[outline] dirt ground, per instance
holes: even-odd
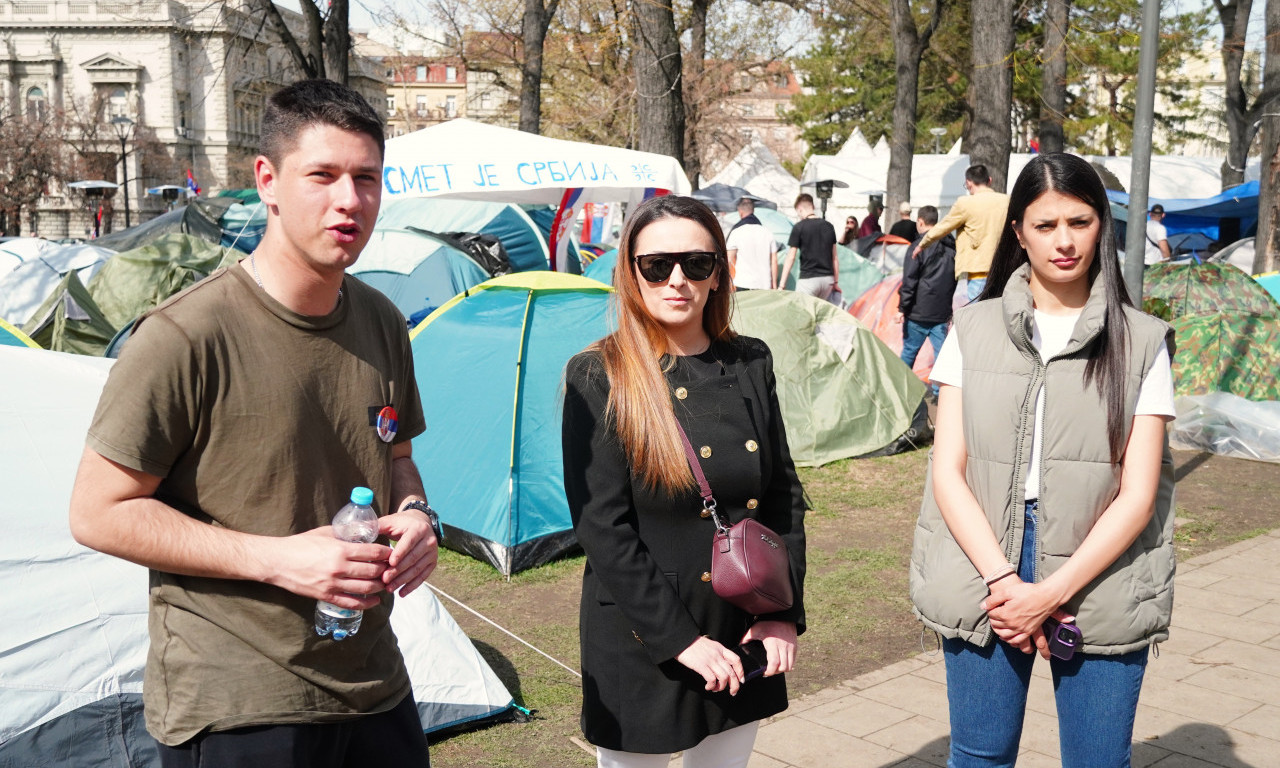
[[[800,470],[813,508],[806,520],[809,569],[805,584],[809,631],[801,637],[797,670],[787,676],[793,696],[814,692],[921,651],[922,636],[907,599],[907,567],[927,458],[924,450],[892,457],[839,462],[822,468]],[[436,768],[485,768],[595,765],[577,730],[580,687],[577,677],[445,598],[445,604],[506,685],[518,704],[534,711],[526,722],[504,724],[437,738],[430,752]],[[583,558],[570,558],[505,580],[488,567],[447,552],[432,581],[438,588],[570,667],[577,669],[577,610]],[[1175,450],[1178,555],[1186,559],[1280,526],[1280,466]]]

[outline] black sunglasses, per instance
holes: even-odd
[[[713,252],[697,251],[688,251],[684,252],[652,253],[635,256],[633,260],[637,265],[641,276],[648,282],[662,282],[667,280],[672,273],[676,264],[680,265],[683,274],[688,280],[701,281],[710,278],[716,266],[717,254]]]

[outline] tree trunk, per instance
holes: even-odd
[[[897,215],[899,204],[910,199],[913,162],[916,139],[916,121],[918,102],[918,86],[920,61],[940,20],[945,0],[936,0],[930,23],[923,32],[918,31],[909,0],[892,0],[890,9],[892,31],[894,38],[896,83],[890,158],[887,181],[886,208],[891,218]]]
[[[1259,218],[1255,243],[1255,257],[1252,273],[1257,274],[1276,270],[1280,264],[1280,199],[1280,120],[1273,118],[1263,118],[1262,141],[1262,157],[1270,160],[1262,172],[1259,205]],[[1268,87],[1280,80],[1280,0],[1266,0],[1265,14],[1266,48],[1263,81]]]
[[[698,133],[700,127],[701,115],[699,107],[702,95],[699,89],[701,85],[706,57],[706,30],[708,11],[711,0],[691,0],[691,45],[688,59],[685,63],[685,82],[690,87],[684,90],[688,99],[685,106],[686,134],[685,169],[694,190],[700,189],[700,176],[702,172],[701,149]]]
[[[983,164],[988,168],[994,190],[1005,191],[1007,184],[1009,155],[1011,151],[1012,75],[1011,61],[1014,42],[1014,9],[1012,0],[972,0],[973,121],[969,135],[969,157],[971,164]]]
[[[1046,0],[1044,27],[1044,39],[1042,52],[1043,68],[1041,115],[1039,130],[1040,151],[1044,153],[1059,153],[1065,150],[1064,119],[1066,104],[1066,82],[1067,60],[1066,32],[1069,20],[1070,0]]]
[[[641,0],[633,4],[636,20],[636,42],[634,53],[637,95],[638,149],[671,156],[683,165],[685,117],[682,95],[682,63],[671,0]]]
[[[286,25],[278,9],[272,0],[259,0],[258,9],[270,20],[278,38],[286,48],[294,62],[306,78],[323,77],[323,70],[317,71],[315,64],[301,48]],[[308,26],[312,23],[311,16],[308,16]]]
[[[541,94],[544,43],[549,20],[548,13],[541,0],[525,0],[522,27],[522,74],[520,95],[519,130],[534,134],[540,133]]]
[[[1222,52],[1224,68],[1225,107],[1223,116],[1228,130],[1228,143],[1227,154],[1221,169],[1222,190],[1243,183],[1249,143],[1248,100],[1241,82],[1241,74],[1245,42],[1253,0],[1232,0],[1226,3],[1216,3],[1223,30]]]
[[[349,84],[349,55],[351,48],[351,42],[349,26],[349,0],[330,0],[330,11],[322,33],[326,75],[328,79],[344,84]],[[302,1],[309,4],[309,0]]]
[[[324,53],[324,22],[317,7],[312,0],[302,0],[299,5],[305,21],[306,31],[306,46],[304,52],[313,74],[309,76],[319,78],[327,78],[325,65],[326,61]]]

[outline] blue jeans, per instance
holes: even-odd
[[[967,297],[969,301],[973,301],[977,299],[985,287],[988,278],[967,278]]]
[[[991,646],[980,648],[957,638],[942,640],[945,657],[952,740],[947,768],[992,768],[1015,765],[1025,713],[1027,693],[1036,654],[1026,654],[998,639]],[[1060,733],[1061,765],[1065,768],[1129,768],[1133,726],[1149,649],[1143,649],[1116,656],[1076,653],[1071,660],[1050,659]],[[1035,581],[1037,504],[1027,503],[1026,524],[1018,575],[1026,582]]]
[[[909,319],[904,319],[903,346],[900,358],[910,367],[914,366],[918,353],[927,339],[932,345],[936,357],[940,351],[947,335],[948,323],[944,322],[931,325],[927,325],[915,322]],[[931,385],[935,396],[938,392],[938,385]]]

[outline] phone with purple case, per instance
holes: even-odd
[[[1043,626],[1045,636],[1048,643],[1048,649],[1051,656],[1065,661],[1071,659],[1076,651],[1082,645],[1082,634],[1079,628],[1073,623],[1063,623],[1050,616],[1045,622]]]

